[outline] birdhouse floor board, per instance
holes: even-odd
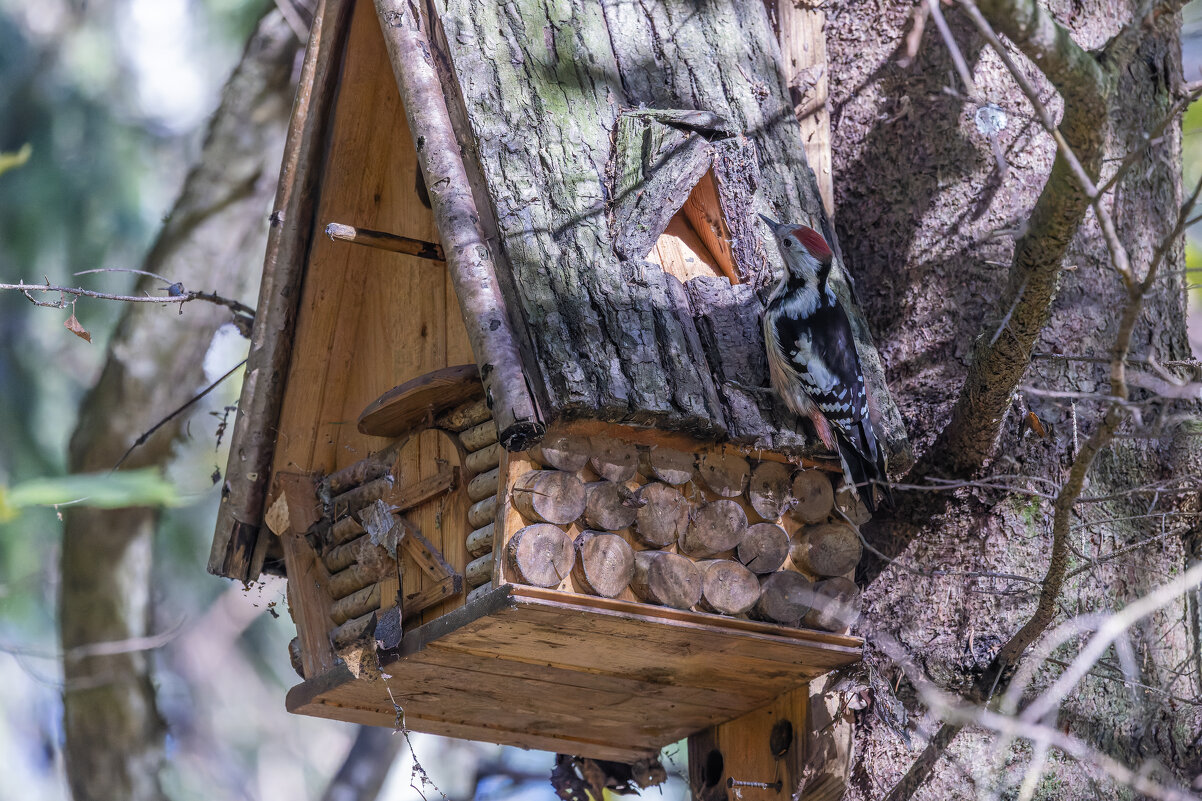
[[[342,664],[290,690],[287,705],[291,712],[380,725],[394,725],[396,714],[392,698],[404,711],[407,725],[414,730],[610,759],[631,761],[702,729],[741,717],[834,667],[859,661],[862,642],[854,638],[684,611],[652,609],[631,602],[507,585],[406,634],[396,652],[381,653],[381,668],[388,679],[355,679]]]

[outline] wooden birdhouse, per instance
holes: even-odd
[[[758,212],[813,225],[833,239],[784,82],[771,18],[760,3],[724,1],[505,3],[324,0],[315,20],[294,109],[210,570],[246,582],[268,571],[287,575],[289,605],[298,630],[292,656],[304,680],[288,694],[288,708],[301,714],[411,729],[621,761],[636,761],[685,736],[710,745],[697,762],[707,788],[740,778],[733,750],[759,748],[727,726],[764,727],[764,752],[797,768],[807,731],[805,689],[810,680],[860,659],[861,641],[845,633],[860,609],[854,574],[863,512],[834,461],[769,393],[759,320],[761,298],[781,264],[756,223]],[[896,459],[906,439],[861,319],[854,320],[881,436]]]

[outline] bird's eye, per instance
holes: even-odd
[[[792,248],[793,246],[793,241],[787,238],[784,242],[784,246],[787,248]]]

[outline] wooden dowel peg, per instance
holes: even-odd
[[[443,251],[439,244],[379,231],[333,222],[326,226],[325,233],[332,241],[341,241],[407,255],[438,262],[445,262]]]

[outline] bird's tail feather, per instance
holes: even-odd
[[[872,448],[877,458],[873,460],[865,455],[864,449],[851,441],[842,430],[838,430],[838,446],[846,478],[855,488],[857,493],[870,513],[875,513],[882,503],[890,509],[894,506],[892,495],[889,487],[884,454],[880,447]]]

